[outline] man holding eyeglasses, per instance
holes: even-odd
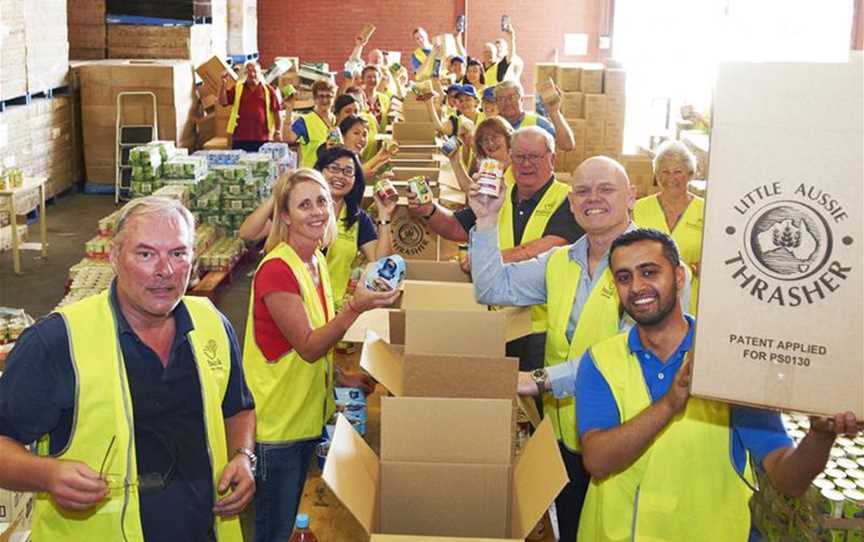
[[[508,262],[528,260],[554,247],[572,243],[583,234],[582,228],[576,223],[567,206],[567,195],[570,190],[569,186],[556,180],[554,174],[554,143],[550,134],[535,126],[519,129],[513,134],[510,151],[514,183],[508,186],[502,181],[501,205],[496,210],[497,221],[501,223],[500,233],[496,250],[500,245],[501,257]],[[453,212],[435,203],[420,205],[409,195],[409,209],[425,219],[431,229],[446,239],[457,241],[467,241],[469,232],[477,222],[475,211],[469,207]],[[540,307],[532,312],[533,333],[525,338],[508,343],[507,354],[520,357],[520,366],[523,372],[543,366],[545,336],[545,311]]]
[[[300,142],[300,167],[313,168],[317,159],[317,151],[319,146],[325,143],[330,131],[337,127],[335,117],[332,111],[337,86],[331,81],[319,81],[313,82],[312,91],[315,106],[311,112],[303,115],[294,122],[286,136],[286,140],[290,143]]]
[[[57,310],[25,331],[8,357],[7,370],[0,379],[0,488],[37,492],[32,531],[34,540],[76,542],[129,540],[211,542],[242,541],[238,514],[254,496],[256,458],[253,452],[256,421],[252,397],[245,383],[235,331],[207,299],[184,297],[192,265],[194,222],[191,213],[176,200],[152,196],[133,200],[120,211],[109,258],[116,275],[110,289]],[[38,441],[33,454],[23,444]]]
[[[560,110],[560,98],[544,104],[549,115],[549,119],[535,113],[524,111],[522,100],[524,94],[521,85],[517,82],[508,80],[500,83],[494,88],[494,97],[499,115],[506,119],[514,129],[531,126],[539,126],[550,134],[555,140],[555,144],[558,151],[569,151],[574,149],[575,145],[574,135]]]
[[[227,73],[223,75],[219,93],[220,106],[232,106],[227,126],[227,133],[231,136],[232,148],[255,153],[263,143],[275,140],[281,142],[283,115],[280,93],[275,88],[264,81],[259,64],[253,60],[244,64],[244,77],[231,89],[226,88],[230,77]]]

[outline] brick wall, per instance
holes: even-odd
[[[510,15],[517,33],[517,50],[526,62],[523,84],[529,89],[533,88],[533,63],[553,60],[554,50],[558,50],[560,61],[583,61],[603,58],[605,51],[598,51],[597,47],[605,0],[545,0],[539,3],[520,0],[401,0],[397,2],[381,0],[344,0],[340,2],[300,0],[258,0],[258,26],[260,55],[266,65],[275,55],[299,56],[301,60],[322,60],[328,62],[332,70],[340,70],[352,48],[354,35],[365,21],[378,27],[368,47],[402,51],[405,60],[416,46],[411,33],[416,26],[425,26],[431,35],[453,31],[457,15],[464,12],[467,4],[469,54],[480,56],[483,43],[504,36],[500,31],[500,14]],[[564,33],[589,33],[589,55],[581,57],[563,56]],[[325,26],[335,29],[325,33]]]

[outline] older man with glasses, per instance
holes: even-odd
[[[335,83],[329,81],[315,81],[312,86],[314,105],[313,110],[297,119],[292,125],[290,130],[286,136],[286,140],[291,143],[300,142],[300,167],[313,167],[317,159],[317,151],[319,146],[325,142],[331,130],[337,128],[336,119],[332,111],[336,89]]]
[[[560,98],[545,104],[549,119],[532,112],[525,112],[522,101],[524,93],[520,84],[510,80],[499,83],[494,90],[494,96],[499,116],[503,117],[516,129],[531,126],[538,126],[550,134],[554,139],[558,151],[569,151],[574,149],[575,145],[574,135],[560,110]]]
[[[554,247],[573,243],[584,233],[568,208],[567,197],[571,187],[556,180],[554,173],[554,141],[548,133],[536,126],[519,129],[513,134],[510,153],[515,183],[502,183],[500,199],[504,202],[498,212],[500,226],[498,240],[504,262],[528,260]],[[419,205],[413,200],[408,202],[414,213],[424,218],[431,229],[446,239],[463,242],[468,240],[468,233],[475,225],[477,217],[470,207],[453,212],[435,203]],[[545,334],[544,312],[541,306],[532,313],[533,333],[526,338],[508,343],[507,355],[519,357],[521,370],[528,371],[543,366]]]

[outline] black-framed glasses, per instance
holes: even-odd
[[[335,164],[336,163],[332,163],[324,167],[325,170],[334,175],[342,175],[346,177],[354,177],[355,173],[355,170],[353,166],[349,166],[341,167]]]

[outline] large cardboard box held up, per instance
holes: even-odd
[[[705,397],[773,408],[829,415],[848,410],[864,416],[864,276],[864,151],[864,114],[862,54],[855,50],[848,64],[733,63],[720,65],[715,93],[710,178],[708,185],[692,393]]]

